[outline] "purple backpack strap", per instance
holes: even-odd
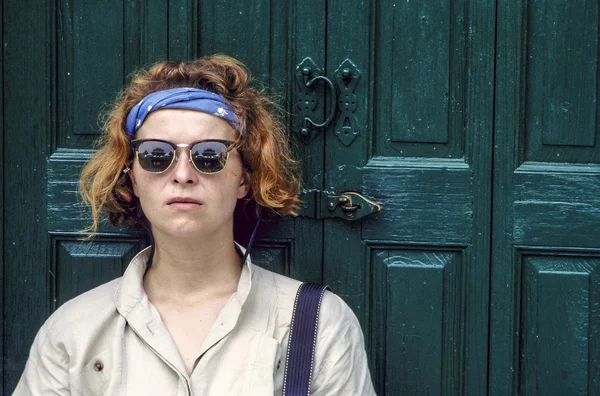
[[[330,287],[309,283],[303,283],[298,290],[295,301],[293,314],[291,322],[283,384],[283,391],[282,396],[310,396],[310,391],[317,334],[318,319],[321,302],[324,292]]]

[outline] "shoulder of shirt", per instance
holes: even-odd
[[[296,293],[302,282],[294,279],[274,272],[255,265],[252,268],[253,273],[252,280],[253,284],[252,288],[260,291],[269,289],[264,286],[268,286],[273,289],[274,295],[267,297],[272,299],[271,302],[275,302],[280,308],[292,308],[295,300]]]
[[[70,328],[74,331],[73,327],[78,327],[83,323],[89,325],[93,322],[101,323],[109,317],[117,313],[114,301],[114,295],[118,287],[121,277],[119,277],[81,294],[64,303],[48,318],[42,327],[41,332],[50,332],[54,334],[59,334],[65,330]]]
[[[321,304],[319,318],[319,326],[323,325],[346,326],[350,325],[355,326],[359,326],[357,318],[352,310],[343,299],[331,291],[327,290],[324,294]],[[302,282],[291,278],[254,265],[253,270],[258,274],[252,280],[256,279],[260,286],[260,282],[269,282],[275,287],[276,293],[276,297],[279,306],[292,309],[294,304],[297,292]]]

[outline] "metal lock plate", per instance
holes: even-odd
[[[325,191],[317,190],[304,190],[300,197],[303,203],[303,206],[299,215],[317,219],[330,218],[340,218],[350,221],[354,221],[381,211],[381,206],[373,202],[356,192],[344,192],[340,194],[336,194]]]

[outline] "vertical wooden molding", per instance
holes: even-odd
[[[488,367],[489,355],[488,339],[490,334],[489,323],[492,226],[492,203],[494,110],[494,68],[496,21],[496,5],[492,2],[467,1],[465,5],[467,26],[465,38],[467,63],[465,100],[463,104],[465,113],[465,156],[473,175],[472,186],[473,202],[472,211],[473,221],[472,244],[465,252],[465,282],[468,288],[463,348],[469,352],[464,360],[462,369],[465,374],[463,394],[485,394],[487,390],[489,373]]]
[[[47,151],[51,133],[54,107],[52,94],[54,79],[52,74],[55,55],[54,31],[55,27],[55,2],[49,0],[39,1],[36,6],[17,0],[5,0],[3,14],[4,28],[3,53],[4,77],[4,144],[12,149],[4,152],[4,190],[10,192],[10,198],[4,202],[4,256],[6,265],[4,269],[4,317],[6,325],[3,344],[5,349],[4,363],[9,363],[4,372],[4,385],[6,393],[10,394],[18,382],[26,361],[34,336],[46,318],[49,311],[48,272],[47,260],[48,242],[45,220],[46,205],[45,184]]]
[[[215,30],[214,32],[215,24],[215,1],[205,1],[203,2],[199,2],[198,11],[198,36],[199,34],[198,41],[197,52],[199,56],[206,56],[215,53]]]
[[[168,11],[168,57],[170,61],[187,60],[194,59],[197,55],[198,24],[195,17],[197,14],[197,4],[199,0],[174,0],[169,2]]]
[[[518,381],[518,362],[515,352],[518,347],[518,338],[515,333],[517,317],[506,313],[507,307],[515,309],[519,306],[514,291],[519,276],[515,263],[516,255],[512,245],[513,213],[510,209],[513,199],[513,170],[518,166],[520,149],[518,136],[522,133],[521,128],[522,105],[521,96],[521,85],[523,81],[523,50],[525,14],[526,8],[524,2],[497,0],[497,40],[496,44],[494,142],[494,146],[502,149],[494,152],[495,157],[493,171],[492,251],[490,308],[489,377],[488,393],[490,396],[516,394]]]
[[[295,82],[293,72],[298,64],[306,57],[311,57],[319,67],[323,67],[325,63],[326,51],[326,28],[327,6],[324,0],[293,0],[288,3],[286,20],[288,21],[288,43],[287,50],[289,54],[288,69],[286,76],[289,108],[292,115],[288,124],[292,145],[294,153],[300,164],[303,178],[303,187],[309,189],[323,189],[324,176],[325,138],[325,129],[307,145],[301,142],[294,131],[297,127],[296,114],[298,114],[296,103],[299,88]],[[297,248],[294,253],[293,265],[302,269],[303,281],[323,282],[324,256],[324,226],[321,220],[298,217],[293,220]],[[309,30],[306,25],[307,21],[313,21]],[[301,273],[292,271],[292,276],[297,276]]]
[[[3,16],[4,4],[4,0],[0,0],[0,82],[0,164],[2,167],[2,174],[0,174],[0,221],[1,225],[0,230],[0,396],[5,395],[4,366],[5,349],[4,332],[5,323],[4,310],[4,303],[5,283],[4,273],[5,269],[4,250],[4,230],[5,226],[4,209],[4,198],[5,192],[4,185],[4,181],[6,177],[6,167],[4,161],[4,71],[3,67],[4,61],[4,21]]]
[[[364,301],[365,297],[364,260],[366,249],[361,233],[364,222],[360,221],[354,223],[326,218],[324,223],[323,283],[330,284],[337,294],[345,300],[355,313],[359,320],[367,338],[370,330],[367,325],[367,319]],[[360,122],[352,127],[358,129],[360,133],[350,146],[345,146],[335,135],[335,121],[321,131],[325,138],[324,145],[324,190],[339,192],[345,191],[362,191],[362,168],[368,161],[369,138],[372,131],[368,130],[367,115],[372,106],[372,102],[368,95],[369,82],[361,77],[353,93],[359,98],[356,109],[353,113]],[[369,70],[369,22],[373,11],[372,2],[332,0],[326,3],[327,16],[326,25],[325,74],[331,77],[345,59],[350,58],[360,71]]]
[[[123,58],[124,60],[124,76],[127,84],[133,72],[140,67],[146,67],[156,62],[166,60],[168,56],[168,2],[157,0],[125,0],[124,13],[124,26],[125,41]]]

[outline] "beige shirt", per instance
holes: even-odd
[[[123,276],[83,294],[61,306],[44,324],[35,338],[25,370],[13,395],[21,396],[44,395],[153,395],[168,396],[281,395],[289,330],[295,296],[300,283],[248,263],[243,267],[237,290],[222,309],[206,338],[192,372],[188,375],[176,345],[144,290],[142,282],[150,249],[145,249],[132,260]],[[355,315],[343,300],[326,291],[321,307],[311,389],[311,395],[375,395],[367,365],[362,331]]]

